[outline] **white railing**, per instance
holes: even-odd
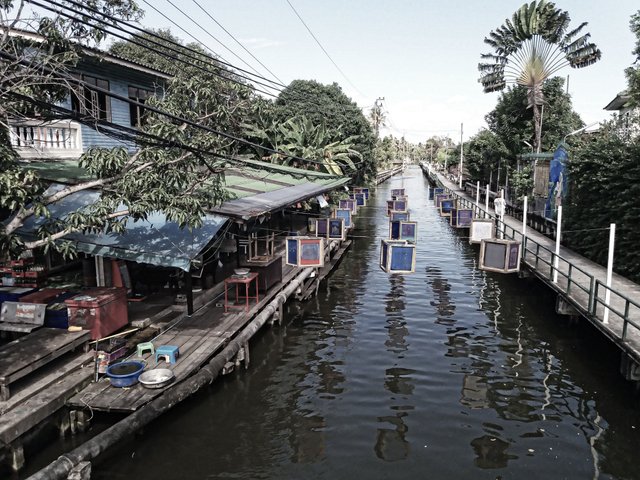
[[[78,158],[82,153],[82,140],[80,124],[72,121],[58,121],[46,122],[35,120],[27,120],[29,121],[10,122],[10,133],[12,146],[22,158]]]

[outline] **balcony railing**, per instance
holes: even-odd
[[[10,122],[10,127],[11,144],[21,157],[26,158],[78,158],[82,153],[82,140],[80,124],[70,121],[62,121],[46,122],[35,120],[27,120],[29,121]]]

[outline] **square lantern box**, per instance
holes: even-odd
[[[438,210],[440,207],[441,202],[446,199],[451,199],[451,196],[448,194],[436,194],[435,197],[435,205]]]
[[[394,210],[393,205],[394,207],[394,201],[392,200],[388,200],[386,201],[387,205],[387,215],[390,215],[393,210]]]
[[[387,240],[383,239],[381,242],[380,266],[386,273],[415,273],[416,250],[416,246],[405,241],[397,240]]]
[[[405,189],[403,188],[399,188],[401,189],[392,189],[391,192],[391,196],[404,196],[405,194]]]
[[[369,200],[370,194],[370,189],[367,187],[362,187],[358,190],[360,190],[360,192],[364,194],[366,200]]]
[[[315,218],[315,229],[314,236],[324,238],[328,238],[328,224],[329,218]]]
[[[407,212],[408,210],[408,202],[405,200],[394,200],[391,208],[390,211]]]
[[[428,199],[430,200],[434,200],[435,189],[433,188],[429,188],[428,186]]]
[[[344,221],[344,225],[346,229],[350,228],[354,225],[352,219],[352,214],[350,209],[342,208],[336,208],[333,212],[333,218],[342,218]]]
[[[329,218],[328,221],[328,234],[327,238],[329,239],[346,240],[346,233],[345,222],[343,218]]]
[[[417,241],[417,222],[403,221],[390,221],[389,226],[389,238],[392,240],[404,240],[415,244]]]
[[[444,190],[444,188],[438,187],[437,188],[433,188],[433,198],[435,198],[438,196],[436,195],[441,195],[445,193]]]
[[[393,211],[393,209],[390,213],[390,221],[409,221],[410,219],[410,213],[408,212],[403,212]]]
[[[450,211],[449,220],[450,226],[457,228],[457,209],[455,208]]]
[[[357,214],[357,207],[358,209],[357,202],[353,199],[342,199],[344,200],[339,200],[339,208],[345,208],[350,209],[353,215]]]
[[[481,243],[482,240],[486,239],[490,239],[494,238],[494,221],[490,219],[472,219],[469,235],[469,243]]]
[[[450,199],[442,199],[440,203],[440,216],[445,217],[449,217],[452,215],[452,211],[454,211],[456,206],[456,201],[453,199],[448,198]]]
[[[470,228],[474,215],[473,210],[469,209],[457,209],[454,211],[452,211],[451,222],[451,226],[458,228]]]
[[[479,268],[482,270],[503,273],[509,273],[518,272],[520,268],[521,248],[521,242],[513,240],[487,239],[483,239],[481,242]]]
[[[325,239],[321,238],[303,237],[286,237],[286,264],[299,267],[324,267],[324,245]]]
[[[354,198],[358,206],[366,206],[367,202],[366,203],[366,198],[364,193],[355,193],[354,196]]]

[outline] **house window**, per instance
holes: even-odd
[[[95,118],[101,120],[111,121],[111,106],[110,97],[105,93],[92,90],[82,85],[78,85],[71,95],[72,105],[72,110],[77,113],[83,115],[90,115]],[[109,91],[109,81],[82,74],[75,77],[90,85]]]
[[[146,123],[145,107],[133,104],[129,104],[131,126],[140,127]],[[129,86],[129,99],[140,103],[144,104],[150,96],[154,95],[153,91],[148,90],[136,87]]]

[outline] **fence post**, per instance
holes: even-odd
[[[476,217],[480,216],[479,215],[479,201],[480,187],[480,183],[481,182],[477,181],[476,188],[476,205],[475,209]]]
[[[485,219],[489,214],[489,196],[490,186],[491,185],[487,184],[485,194]]]
[[[528,203],[528,197],[524,196],[523,210],[522,231],[523,241],[526,236],[527,223]]]
[[[609,245],[608,256],[607,271],[606,286],[607,288],[605,294],[605,307],[603,321],[605,324],[609,323],[609,312],[610,298],[612,278],[613,263],[614,257],[615,234],[616,224],[611,222],[610,227]]]
[[[561,228],[562,220],[562,206],[558,206],[557,217],[556,237],[555,254],[553,266],[554,269],[553,274],[553,283],[557,283],[558,277],[558,267],[560,251]]]

